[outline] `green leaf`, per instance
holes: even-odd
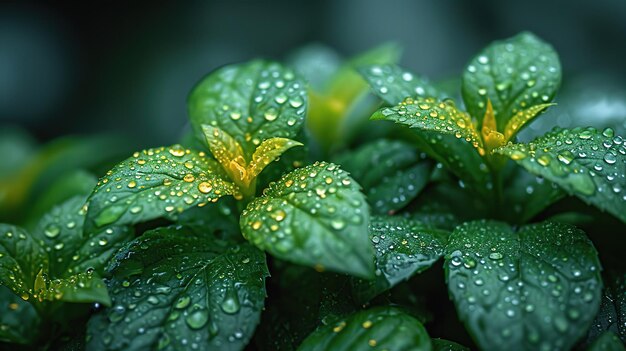
[[[264,191],[264,195],[252,201],[242,213],[240,225],[243,236],[259,248],[269,252],[276,257],[296,263],[333,271],[351,274],[367,278],[373,275],[373,251],[367,235],[369,218],[367,205],[364,197],[359,191],[359,186],[348,174],[332,163],[319,162],[296,170],[284,176]]]
[[[37,338],[40,324],[40,318],[32,305],[24,301],[18,296],[13,293],[10,289],[4,286],[0,286],[0,342],[6,342],[24,344],[28,344],[32,342]]]
[[[245,156],[249,159],[256,148],[262,141],[273,137],[294,138],[302,126],[307,107],[307,95],[304,83],[292,70],[274,62],[256,60],[247,63],[230,65],[221,68],[211,73],[195,86],[188,99],[188,110],[192,124],[198,135],[202,135],[202,125],[204,124],[219,128],[233,137],[242,146]]]
[[[498,130],[502,131],[508,122],[515,114],[532,106],[547,103],[553,99],[560,84],[561,76],[561,69],[558,56],[551,46],[529,32],[524,32],[514,37],[501,41],[497,41],[491,44],[471,60],[463,74],[462,93],[464,101],[469,113],[481,124],[486,111],[487,99],[493,104]]]
[[[607,331],[615,334],[624,342],[626,342],[626,274],[611,274],[605,282],[606,284],[601,303],[600,308],[592,324],[587,337],[588,341],[594,340]]]
[[[444,134],[454,135],[458,139],[464,140],[476,148],[481,155],[484,155],[482,140],[476,129],[470,116],[464,112],[457,108],[453,100],[449,99],[441,101],[431,97],[418,97],[416,98],[408,98],[397,105],[393,107],[384,108],[375,113],[371,118],[373,120],[387,120],[419,130],[432,131]]]
[[[541,177],[527,172],[521,167],[511,164],[514,167],[505,179],[504,192],[505,206],[507,210],[503,211],[505,215],[508,215],[507,220],[513,223],[523,224],[529,221],[548,207],[564,197],[565,193],[556,184]]]
[[[476,131],[472,121],[468,115],[457,108],[452,100],[439,101],[433,98],[419,98],[409,98],[394,107],[383,108],[374,114],[370,119],[377,120],[387,120],[407,126],[415,132],[418,147],[436,160],[444,165],[458,177],[471,186],[473,190],[484,193],[489,193],[487,188],[491,180],[487,166],[480,155],[481,149],[484,154],[481,138]]]
[[[90,173],[81,169],[69,171],[54,182],[39,196],[29,212],[29,223],[35,223],[56,205],[61,203],[75,196],[80,195],[86,196],[90,194],[98,181],[97,177]]]
[[[265,294],[265,278],[269,275],[263,253],[248,244],[237,244],[216,239],[208,235],[197,234],[188,228],[180,226],[158,228],[146,233],[121,250],[110,270],[112,277],[109,283],[113,306],[93,316],[88,325],[88,349],[121,350],[165,349],[172,350],[196,349],[201,350],[241,350],[248,342],[259,320]]]
[[[131,157],[116,166],[100,179],[89,200],[86,228],[101,227],[112,224],[132,224],[160,217],[173,215],[193,206],[202,206],[210,202],[215,202],[222,196],[233,194],[235,190],[231,182],[226,181],[227,177],[219,164],[214,160],[207,157],[205,153],[183,148],[179,145],[138,151]]]
[[[587,330],[599,306],[602,283],[600,276],[601,267],[595,248],[583,232],[569,225],[547,222],[525,226],[515,231],[505,223],[490,221],[474,221],[460,226],[451,234],[446,251],[446,273],[449,293],[456,306],[458,315],[482,350],[515,349],[520,350],[555,349],[570,349]]]
[[[592,128],[576,128],[571,130],[555,128],[550,132],[526,144],[514,144],[510,143],[494,151],[509,157],[532,173],[543,177],[553,182],[570,194],[575,195],[584,201],[610,213],[626,223],[626,188],[625,184],[626,174],[626,145],[622,137],[615,136],[611,128],[600,132]]]
[[[376,258],[375,263],[377,277],[373,280],[353,279],[353,293],[359,301],[365,302],[416,274],[426,270],[443,255],[448,233],[441,230],[430,228],[416,221],[400,217],[372,217],[370,225],[370,239],[374,246]]]
[[[310,88],[320,91],[324,89],[333,76],[340,68],[342,60],[338,54],[331,48],[318,43],[313,43],[297,49],[289,55],[287,61],[289,66],[293,67],[295,71],[301,74],[304,79],[309,83]]]
[[[374,107],[367,99],[367,84],[359,74],[357,68],[364,65],[393,63],[398,60],[401,50],[396,44],[388,43],[372,49],[353,58],[344,63],[326,83],[322,89],[310,91],[310,110],[307,119],[307,128],[319,143],[322,149],[326,151],[345,143],[357,128],[362,117],[368,115]]]
[[[390,105],[396,105],[403,101],[408,97],[414,98],[419,97],[439,96],[441,95],[435,87],[425,78],[404,69],[394,64],[383,64],[381,65],[375,64],[360,67],[358,71],[361,75],[368,83],[378,97]]]
[[[422,324],[416,319],[393,307],[376,307],[368,310],[360,311],[338,321],[320,328],[309,336],[298,349],[299,351],[346,350],[360,351],[379,350],[392,350],[396,351],[411,350],[421,350],[428,351],[432,349],[430,339]]]
[[[434,351],[469,351],[470,349],[457,343],[443,339],[442,339],[435,338],[431,339],[433,350]]]
[[[404,207],[415,198],[426,185],[429,180],[433,165],[422,157],[415,148],[404,142],[381,139],[361,147],[353,152],[339,156],[337,161],[363,188],[369,203],[377,213],[384,214],[397,211]]]
[[[47,302],[57,301],[74,302],[99,302],[106,305],[111,303],[106,289],[100,277],[108,261],[124,242],[132,237],[132,231],[126,227],[110,227],[97,232],[83,232],[83,225],[85,218],[84,202],[86,196],[76,196],[55,207],[42,218],[32,234],[17,227],[5,225],[0,232],[4,232],[0,238],[3,242],[4,253],[0,253],[0,272],[0,283],[7,286],[24,299],[35,304]]]
[[[33,292],[35,285],[35,279],[39,272],[48,268],[48,258],[45,251],[28,232],[16,226],[5,224],[0,224],[0,284],[9,288],[23,299],[28,300]]]
[[[586,350],[591,351],[622,351],[626,350],[623,343],[614,333],[610,332],[605,332]]]

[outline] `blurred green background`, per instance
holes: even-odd
[[[278,1],[195,1],[158,3],[100,1],[87,3],[10,1],[0,3],[0,205],[0,220],[15,223],[29,222],[68,193],[67,187],[88,187],[113,164],[136,149],[175,143],[189,130],[186,113],[186,98],[193,85],[206,74],[219,66],[258,57],[286,60],[296,50],[311,44],[328,46],[330,57],[349,57],[387,42],[395,42],[405,49],[400,64],[435,80],[449,81],[452,86],[471,57],[490,42],[530,30],[555,46],[561,57],[564,73],[563,87],[557,97],[558,105],[523,133],[522,138],[529,138],[554,126],[591,125],[599,128],[612,127],[623,136],[626,126],[626,0],[570,1],[456,1],[452,0],[428,1],[321,0],[305,1]]]
[[[128,134],[141,146],[172,143],[180,136],[186,123],[185,99],[192,86],[205,74],[218,66],[259,56],[283,60],[292,50],[312,42],[327,44],[343,56],[350,56],[386,41],[395,41],[404,47],[403,65],[438,80],[458,75],[472,55],[492,40],[510,36],[522,30],[530,30],[554,45],[560,54],[564,69],[564,94],[581,94],[580,99],[589,100],[580,114],[591,121],[602,118],[623,123],[626,115],[626,6],[625,0],[577,1],[381,1],[365,0],[327,1],[195,1],[161,3],[106,1],[78,3],[1,2],[0,7],[0,126],[12,125],[24,128],[42,142],[66,134],[112,131]],[[567,118],[560,115],[559,124],[568,124]]]

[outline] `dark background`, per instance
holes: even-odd
[[[608,125],[626,122],[626,0],[578,1],[397,1],[351,0],[341,1],[197,1],[156,3],[95,1],[77,5],[68,3],[0,2],[0,129],[11,125],[24,128],[43,142],[61,135],[113,131],[129,135],[140,144],[155,145],[176,142],[186,122],[185,98],[190,89],[204,74],[221,65],[260,56],[281,59],[300,46],[313,42],[327,44],[346,57],[387,41],[395,41],[405,48],[401,64],[435,79],[445,79],[459,74],[470,57],[492,40],[511,36],[522,30],[530,30],[554,45],[560,54],[564,70],[564,86],[569,88],[574,101],[585,99],[587,104],[577,110],[594,125],[593,119],[608,118]],[[569,120],[561,118],[558,123],[567,125]]]

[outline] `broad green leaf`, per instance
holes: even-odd
[[[361,75],[368,83],[375,93],[388,104],[393,106],[403,101],[408,97],[414,98],[421,97],[439,96],[441,95],[435,87],[425,78],[404,69],[394,64],[385,64],[379,65],[375,64],[360,67],[358,71]]]
[[[204,350],[242,350],[250,339],[259,320],[265,294],[265,278],[269,275],[263,253],[247,243],[237,244],[216,239],[208,235],[197,234],[188,228],[180,226],[158,228],[144,234],[120,251],[110,269],[111,278],[109,284],[113,305],[92,317],[88,326],[88,349],[109,350],[141,350],[150,349],[183,350],[193,349]]]
[[[445,166],[465,183],[471,186],[472,190],[483,194],[492,192],[489,189],[491,181],[487,166],[480,155],[480,151],[483,150],[482,141],[472,121],[468,115],[457,108],[452,100],[437,101],[433,98],[409,98],[393,107],[384,108],[375,113],[371,118],[375,120],[381,119],[388,120],[407,126],[413,130],[417,138],[417,147]]]
[[[251,158],[248,171],[251,177],[256,178],[267,165],[276,160],[286,151],[293,147],[304,145],[301,143],[290,139],[282,138],[271,138],[263,141],[257,148]]]
[[[469,351],[470,349],[457,343],[443,339],[436,338],[432,338],[434,339],[431,339],[433,351]]]
[[[549,206],[561,199],[565,196],[565,192],[554,183],[539,176],[536,176],[526,171],[521,167],[511,164],[514,168],[505,176],[504,191],[505,204],[503,212],[506,216],[507,220],[513,223],[523,224],[529,221]]]
[[[622,351],[626,350],[623,342],[614,333],[610,332],[605,332],[586,350],[591,351]]]
[[[447,99],[442,101],[429,97],[419,97],[415,98],[407,98],[399,104],[393,107],[384,108],[375,113],[371,118],[373,120],[389,120],[399,124],[405,125],[413,129],[431,131],[440,133],[453,135],[458,139],[464,140],[476,148],[481,155],[484,155],[482,140],[470,116],[464,112],[457,108],[453,100]]]
[[[22,344],[27,344],[31,343],[37,338],[40,324],[40,318],[32,305],[26,302],[16,295],[8,288],[4,286],[0,286],[0,342],[6,342]]]
[[[86,228],[101,227],[112,224],[133,224],[163,216],[173,215],[193,206],[202,206],[210,202],[216,202],[221,196],[232,195],[235,191],[233,184],[225,180],[227,177],[222,168],[216,161],[207,157],[205,153],[183,148],[177,144],[173,146],[149,149],[134,153],[133,156],[120,163],[100,179],[89,200]]]
[[[370,280],[353,279],[353,294],[361,301],[365,302],[416,274],[426,270],[443,255],[448,233],[441,230],[430,228],[416,221],[400,217],[379,217],[371,218],[370,229],[370,238],[375,250],[376,279]]]
[[[432,348],[430,339],[423,325],[416,319],[393,307],[376,307],[368,310],[361,311],[328,325],[320,327],[305,340],[297,350],[302,351],[345,350],[361,351],[380,350],[391,350],[398,351],[419,350],[430,351]]]
[[[307,107],[307,95],[304,83],[293,71],[277,63],[256,60],[247,63],[230,65],[221,68],[211,73],[195,86],[188,99],[188,110],[192,124],[198,135],[202,133],[202,125],[208,125],[219,128],[237,140],[242,147],[246,158],[250,157],[256,148],[262,141],[273,137],[294,138],[302,126]]]
[[[373,251],[367,235],[369,218],[367,205],[364,197],[359,191],[359,186],[347,173],[332,163],[319,162],[296,170],[284,176],[264,191],[264,195],[252,201],[243,212],[241,218],[241,230],[244,237],[260,248],[279,258],[296,263],[315,267],[319,270],[326,269],[368,278],[373,276]]]
[[[363,188],[369,203],[377,213],[386,214],[400,210],[416,197],[428,182],[433,167],[432,163],[424,159],[413,146],[401,141],[393,141],[381,139],[361,147],[353,152],[349,152],[338,157],[337,161]]]
[[[509,121],[519,112],[535,105],[548,103],[553,99],[560,84],[561,76],[561,69],[558,56],[551,46],[529,32],[524,32],[514,37],[501,41],[497,41],[491,44],[470,61],[463,75],[462,93],[465,104],[470,115],[478,120],[480,126],[485,113],[488,99],[492,102],[497,123],[497,130],[502,131]]]
[[[626,145],[623,138],[615,135],[611,129],[607,129],[602,132],[592,128],[576,128],[571,130],[555,128],[553,131],[528,143],[522,144],[508,144],[494,151],[509,157],[530,172],[543,177],[553,182],[570,194],[575,195],[584,201],[610,213],[626,223]]]
[[[35,287],[35,277],[43,270],[47,270],[48,266],[48,258],[45,251],[28,232],[16,226],[5,224],[0,224],[0,284],[9,288],[23,299],[28,300],[33,292]]]
[[[84,202],[86,196],[76,196],[55,207],[42,218],[32,234],[17,227],[5,225],[3,236],[5,253],[0,253],[0,270],[7,273],[0,273],[0,283],[10,288],[23,299],[35,303],[43,303],[44,307],[38,308],[46,308],[45,302],[61,301],[70,302],[99,302],[105,304],[111,304],[106,289],[100,277],[108,261],[124,242],[132,237],[132,231],[126,227],[110,227],[97,232],[83,232],[83,225],[85,218]]]
[[[88,303],[97,302],[107,306],[111,306],[111,300],[108,294],[107,289],[103,281],[98,274],[90,270],[84,273],[79,273],[62,278],[49,280],[45,284],[44,289],[39,292],[37,297],[40,302],[45,301],[53,302],[58,301],[78,303]]]
[[[83,225],[85,221],[86,213],[84,206],[86,196],[75,196],[55,207],[42,217],[33,231],[32,236],[36,241],[46,252],[50,263],[47,274],[51,279],[68,278],[76,274],[93,271],[102,276],[105,267],[113,256],[125,242],[133,238],[133,232],[131,228],[124,226],[113,226],[94,231],[85,231]]]
[[[460,226],[451,234],[446,250],[446,273],[449,293],[456,306],[458,315],[482,350],[524,350],[551,349],[568,350],[586,332],[599,306],[602,283],[600,276],[601,267],[595,248],[583,232],[569,225],[547,222],[525,226],[516,231],[505,223],[490,221],[474,221]]]
[[[591,341],[596,339],[606,332],[611,332],[617,335],[622,341],[626,343],[626,274],[622,274],[615,275],[609,275],[609,279],[605,281],[606,286],[603,292],[602,300],[599,311],[594,320],[589,331],[587,339]]]

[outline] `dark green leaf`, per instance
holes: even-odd
[[[248,63],[231,65],[219,69],[211,73],[195,86],[188,99],[188,109],[192,124],[198,135],[202,135],[202,125],[204,124],[219,128],[229,134],[240,143],[248,160],[256,148],[262,141],[273,137],[294,138],[302,126],[307,107],[307,95],[304,83],[293,71],[277,63],[256,60]]]
[[[363,187],[368,201],[375,211],[381,214],[386,214],[392,211],[394,212],[402,208],[415,198],[428,182],[433,165],[422,157],[415,148],[408,144],[400,141],[391,141],[382,139],[366,145],[354,151],[338,157],[338,162]]]
[[[28,232],[16,226],[5,224],[0,224],[0,284],[9,288],[16,294],[20,296],[25,300],[29,299],[35,288],[35,278],[40,272],[48,270],[48,258],[45,251]]]
[[[610,332],[605,332],[586,350],[591,351],[622,351],[626,350],[623,343],[614,333]]]
[[[37,338],[39,329],[40,319],[32,305],[24,301],[18,296],[13,293],[10,289],[4,286],[0,286],[0,341],[23,344],[27,344],[32,342]]]
[[[592,324],[588,334],[588,341],[594,340],[607,331],[611,332],[617,335],[622,341],[626,343],[626,274],[610,276],[607,280],[605,289],[603,293],[601,305],[593,323]]]
[[[514,37],[501,41],[494,42],[475,57],[468,65],[463,75],[462,90],[463,99],[470,115],[479,121],[480,126],[486,110],[487,98],[491,101],[494,109],[498,130],[502,131],[510,119],[518,112],[532,106],[549,102],[553,99],[560,84],[561,76],[561,69],[558,56],[552,47],[531,33],[525,32]]]
[[[418,139],[418,147],[444,165],[465,182],[470,184],[476,192],[484,192],[490,181],[487,165],[483,161],[480,154],[484,152],[482,140],[476,131],[473,122],[468,115],[457,108],[452,100],[439,101],[433,98],[423,98],[419,97],[415,99],[409,98],[394,107],[384,108],[375,113],[371,118],[375,120],[383,119],[407,126],[414,131]]]
[[[470,349],[457,343],[443,339],[442,339],[435,338],[431,339],[433,350],[434,351],[469,351]]]
[[[84,231],[83,226],[86,212],[84,206],[86,196],[76,196],[55,207],[44,216],[40,220],[32,235],[36,241],[47,253],[50,264],[48,274],[53,279],[70,277],[75,274],[93,271],[103,275],[105,266],[122,245],[133,237],[133,232],[129,227],[121,226],[113,226],[95,231]]]
[[[336,165],[323,162],[319,162],[291,172],[265,190],[263,196],[253,200],[243,212],[241,218],[241,230],[243,235],[255,245],[279,258],[300,264],[365,277],[373,277],[373,251],[367,235],[369,218],[367,205],[364,197],[359,191],[359,185]]]
[[[119,253],[110,269],[112,276],[109,285],[114,305],[91,318],[88,328],[89,349],[124,350],[162,349],[173,350],[197,349],[202,350],[240,350],[247,344],[259,320],[265,294],[265,277],[269,276],[263,252],[247,244],[235,244],[195,233],[187,228],[178,226],[160,228],[146,233],[134,241]]]
[[[331,324],[320,328],[309,336],[298,349],[299,351],[346,350],[357,351],[364,350],[392,350],[396,351],[411,350],[429,351],[432,349],[430,339],[422,324],[416,319],[393,307],[377,307],[371,309],[358,312]]]
[[[220,197],[234,193],[234,186],[227,181],[223,169],[216,161],[207,157],[205,153],[183,148],[179,145],[145,150],[138,152],[112,169],[99,181],[90,198],[86,226],[87,230],[112,224],[133,224],[163,216],[174,215],[188,208],[217,201]]]
[[[482,350],[506,350],[569,349],[587,330],[599,306],[602,283],[600,276],[601,267],[595,249],[583,232],[571,226],[548,222],[526,226],[517,231],[502,222],[476,221],[459,226],[451,235],[446,250],[446,272],[449,292],[456,305],[458,314]]]
[[[376,258],[376,278],[372,280],[354,279],[353,293],[359,301],[364,302],[389,289],[414,275],[427,269],[443,255],[448,233],[440,230],[429,228],[419,222],[400,217],[372,217],[370,225],[370,238],[374,246]]]
[[[592,128],[576,128],[571,130],[555,128],[553,131],[526,144],[514,144],[510,143],[494,151],[509,157],[532,173],[543,177],[557,184],[567,192],[580,198],[584,201],[612,214],[626,223],[626,145],[623,138],[615,135],[611,129],[606,129],[602,133]]]
[[[419,96],[423,97],[436,96],[440,96],[440,93],[431,84],[426,78],[422,77],[393,64],[387,64],[379,65],[375,64],[360,67],[359,72],[363,78],[367,81],[377,96],[390,105],[396,105],[403,101],[408,97],[414,98]]]
[[[514,223],[526,223],[549,206],[556,202],[565,196],[565,193],[555,184],[539,176],[534,175],[525,171],[522,167],[514,166],[510,174],[507,175],[504,187],[504,197],[507,202],[505,206],[508,209],[503,212],[509,216],[507,220]]]

